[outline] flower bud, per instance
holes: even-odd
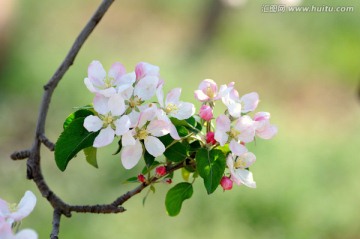
[[[206,143],[208,144],[215,145],[217,142],[214,137],[215,133],[214,135],[214,132],[211,132],[211,131],[207,133],[206,136]]]
[[[172,179],[170,178],[166,178],[165,180],[164,178],[164,183],[169,184],[173,183],[172,182]]]
[[[164,176],[166,173],[166,167],[164,166],[160,166],[155,169],[156,175],[158,177]]]
[[[211,107],[207,105],[202,105],[200,109],[200,111],[199,116],[206,121],[210,121],[213,117],[213,111]]]
[[[231,190],[233,185],[233,182],[229,177],[223,176],[220,182],[220,184],[225,192],[225,190]]]
[[[140,182],[144,183],[146,180],[144,175],[143,174],[139,174],[137,177],[139,182]]]

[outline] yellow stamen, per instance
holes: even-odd
[[[167,105],[165,109],[164,109],[167,114],[171,113],[172,112],[176,112],[178,109],[179,108],[175,105],[171,103]]]

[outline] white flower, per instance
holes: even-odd
[[[264,139],[270,139],[276,135],[278,131],[277,127],[274,125],[270,124],[270,113],[266,112],[259,112],[254,115],[255,127],[255,131],[257,136]]]
[[[18,205],[14,204],[9,204],[5,201],[1,199],[0,200],[0,218],[4,218],[9,224],[20,221],[31,213],[34,208],[36,204],[36,198],[34,194],[30,191],[26,191],[23,197],[19,203]]]
[[[115,135],[120,136],[124,134],[129,130],[130,124],[130,120],[129,116],[125,115],[121,116],[125,110],[125,104],[123,98],[118,94],[114,94],[109,99],[99,94],[97,94],[94,99],[93,103],[95,112],[98,112],[98,116],[91,115],[85,118],[84,123],[84,127],[90,132],[96,132],[100,130],[99,135],[95,139],[93,145],[95,147],[102,147],[107,145],[111,143],[114,139]]]
[[[164,136],[170,132],[169,127],[169,123],[156,117],[157,113],[157,107],[149,107],[140,113],[138,124],[134,128],[123,135],[122,140],[121,160],[123,165],[126,169],[130,169],[134,167],[139,161],[143,154],[143,147],[141,141],[143,141],[145,148],[149,154],[155,157],[159,156],[163,154],[165,150],[165,145],[156,137]]]
[[[231,178],[235,183],[239,185],[243,184],[248,187],[252,188],[256,188],[256,183],[253,179],[253,175],[250,171],[245,169],[247,168],[253,164],[256,160],[256,158],[254,154],[250,152],[245,152],[240,156],[236,156],[232,154],[229,154],[226,162],[229,169],[230,170]]]
[[[14,234],[12,231],[11,225],[7,222],[6,222],[4,218],[0,217],[0,238],[3,239],[37,239],[38,237],[37,233],[33,230],[29,229],[25,229],[20,231],[14,235]]]

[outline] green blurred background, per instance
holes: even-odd
[[[360,187],[359,172],[360,123],[359,99],[360,59],[360,1],[338,1],[304,0],[303,5],[319,5],[354,6],[354,11],[346,13],[262,13],[262,6],[272,1],[250,1],[238,7],[216,7],[209,24],[205,24],[211,4],[211,0],[164,0],[138,1],[124,0],[115,2],[80,52],[73,65],[55,91],[46,127],[47,136],[54,141],[61,132],[63,119],[73,111],[72,107],[85,105],[93,100],[83,83],[88,64],[95,59],[100,60],[107,70],[114,61],[121,61],[130,72],[138,61],[145,61],[160,66],[166,90],[179,86],[183,88],[183,99],[194,102],[193,93],[202,79],[211,78],[220,84],[235,81],[240,94],[257,91],[261,100],[258,110],[272,112],[272,122],[279,127],[279,134],[271,141],[260,140],[250,149],[257,155],[257,162],[252,168],[258,188],[234,187],[232,191],[223,192],[219,189],[211,196],[207,195],[200,180],[196,181],[194,196],[185,202],[179,216],[171,218],[165,214],[164,199],[169,185],[157,185],[157,193],[148,197],[146,205],[142,207],[142,199],[146,192],[138,195],[124,205],[127,211],[117,215],[89,215],[73,214],[72,218],[62,218],[60,238],[311,238],[360,238]],[[39,238],[47,238],[51,230],[52,211],[47,201],[43,199],[32,182],[25,179],[26,167],[24,162],[12,162],[8,156],[15,150],[31,147],[43,86],[60,64],[77,35],[100,2],[96,0],[28,1],[2,0],[0,10],[13,9],[13,14],[7,28],[1,33],[0,106],[0,197],[10,202],[18,202],[26,190],[31,190],[38,196],[38,203],[33,213],[23,221],[22,228],[34,228],[39,234]],[[52,154],[44,149],[42,160],[43,172],[51,188],[69,204],[87,204],[108,203],[134,186],[122,183],[126,178],[136,175],[140,167],[130,171],[123,170],[119,157],[110,155],[117,149],[115,144],[108,148],[99,150],[99,170],[87,165],[82,155],[73,160],[65,172],[60,172],[55,165]]]

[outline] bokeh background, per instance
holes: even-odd
[[[258,110],[272,112],[272,122],[279,127],[279,134],[271,141],[259,140],[251,149],[257,156],[257,162],[252,168],[258,188],[254,190],[242,186],[226,192],[219,189],[211,196],[207,196],[200,179],[196,183],[193,197],[185,202],[179,216],[171,218],[165,214],[164,199],[169,185],[157,185],[157,194],[150,194],[144,207],[141,202],[146,191],[126,203],[127,212],[116,215],[75,215],[70,219],[62,217],[60,238],[177,238],[322,238],[341,239],[360,238],[360,155],[359,85],[360,73],[360,2],[356,0],[335,1],[305,0],[302,5],[354,6],[354,11],[345,13],[263,13],[262,7],[275,1],[229,1],[223,5],[211,0],[164,0],[138,1],[124,0],[115,2],[80,52],[74,64],[59,85],[54,95],[46,126],[47,136],[55,142],[62,129],[62,122],[75,106],[82,106],[93,100],[83,83],[88,64],[95,59],[100,60],[107,69],[114,61],[121,61],[131,72],[137,62],[144,61],[160,66],[166,90],[179,86],[183,88],[183,99],[194,102],[193,93],[202,79],[211,78],[221,84],[235,81],[240,95],[254,91],[259,93],[261,100]],[[18,202],[26,190],[31,190],[38,196],[38,203],[33,213],[23,221],[22,228],[34,228],[39,234],[39,238],[48,238],[51,228],[52,210],[41,196],[33,183],[25,179],[26,163],[10,161],[9,155],[15,150],[31,147],[43,86],[60,64],[77,35],[101,1],[95,0],[34,1],[0,0],[0,197],[10,202]],[[67,202],[73,204],[107,203],[136,185],[123,184],[124,179],[137,174],[139,168],[129,171],[124,170],[118,157],[110,155],[117,149],[115,144],[108,149],[99,150],[99,170],[89,166],[81,154],[71,162],[64,174],[55,167],[53,155],[44,149],[42,161],[43,171],[50,187]]]

